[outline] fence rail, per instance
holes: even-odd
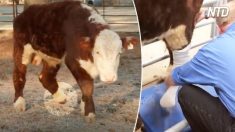
[[[127,5],[125,6],[94,6],[98,11],[110,25],[111,28],[118,32],[131,32],[135,33],[139,32],[138,29],[138,24],[136,15],[134,7],[130,6],[131,5]],[[10,4],[6,5],[0,5],[0,30],[7,30],[12,29],[13,16],[13,12],[12,5],[8,5]],[[20,14],[23,10],[23,4],[19,4],[18,7],[18,14]]]

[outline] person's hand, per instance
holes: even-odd
[[[234,23],[230,22],[232,23],[226,22],[225,22],[220,25],[218,25],[219,33],[221,34],[225,32],[231,25],[232,24]]]
[[[161,97],[160,102],[161,107],[166,108],[170,108],[175,106],[176,104],[176,97],[178,89],[178,87],[174,87],[175,85],[175,84],[171,75],[172,71],[172,68],[168,68],[168,75],[165,79],[165,82],[167,89],[163,96]]]
[[[172,76],[170,71],[168,75],[165,79],[165,84],[167,85],[167,89],[168,88],[172,86],[175,86],[175,84],[172,77]]]

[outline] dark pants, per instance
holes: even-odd
[[[183,86],[183,87],[179,92],[178,96],[179,102],[180,104],[185,117],[194,132],[235,132],[235,118],[231,117],[228,111],[219,99],[219,98],[214,97],[209,94],[203,90],[195,86],[189,85],[191,86],[186,85],[188,86]]]

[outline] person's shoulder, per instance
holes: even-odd
[[[220,55],[227,54],[226,52],[230,52],[231,49],[235,49],[235,43],[234,45],[235,39],[235,30],[232,31],[228,31],[222,34],[210,41],[205,44],[197,53],[194,58],[197,60],[209,60],[214,58]],[[231,30],[233,28],[235,29],[235,22],[234,24],[230,26],[229,30]]]
[[[220,35],[214,39],[205,44],[205,46],[200,49],[203,50],[210,50],[221,49],[219,50],[223,49],[231,47],[229,48],[235,48],[235,44],[233,43],[235,40],[235,29],[233,32],[231,31],[226,32]]]
[[[212,58],[217,54],[219,54],[220,50],[223,50],[223,46],[222,45],[226,42],[222,39],[225,39],[221,36],[218,37],[208,42],[200,49],[199,50],[195,56],[194,58],[197,60],[205,60],[205,61],[212,57]]]
[[[226,32],[235,32],[235,22],[233,22],[228,28]]]

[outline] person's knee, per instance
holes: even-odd
[[[178,100],[181,105],[185,103],[185,101],[188,101],[193,98],[193,88],[192,87],[194,86],[190,85],[186,85],[182,86],[183,87],[179,90],[178,95]]]
[[[185,98],[186,95],[187,97],[188,93],[187,86],[181,86],[183,87],[179,90],[178,95],[179,100],[181,100]]]

